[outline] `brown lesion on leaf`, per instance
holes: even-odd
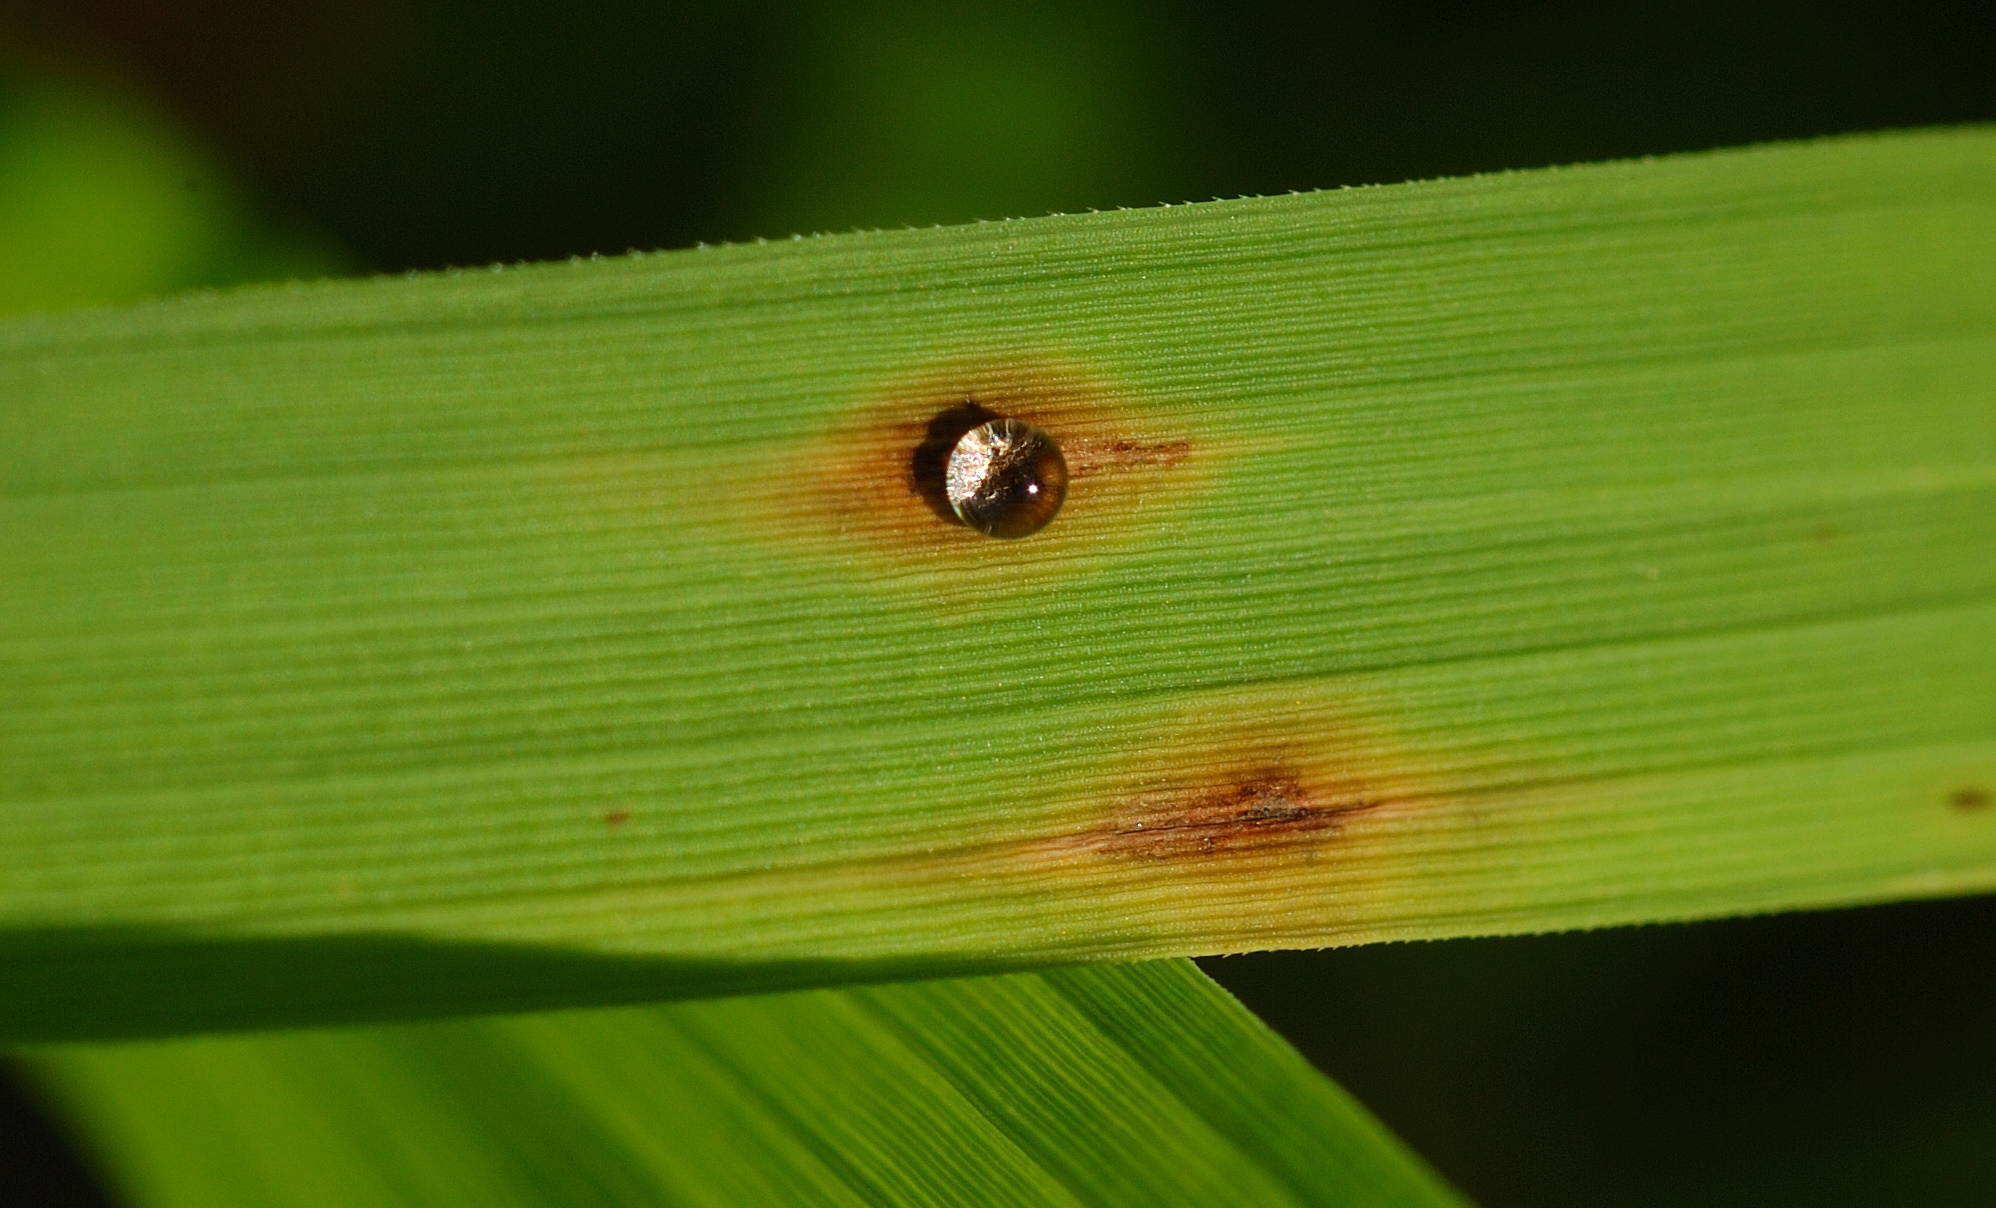
[[[1978,813],[1989,809],[1996,799],[1989,789],[1979,784],[1964,784],[1950,790],[1947,795],[1947,802],[1954,810],[1964,813]]]
[[[1436,802],[1430,778],[1419,776],[1404,755],[1397,756],[1375,730],[1356,721],[1351,712],[1297,693],[1231,691],[1203,698],[1182,715],[1139,739],[1114,773],[1076,812],[1076,826],[1024,844],[1019,853],[1032,867],[1052,863],[1129,869],[1229,867],[1238,873],[1324,859],[1360,828]]]
[[[1362,793],[1340,798],[1327,798],[1287,767],[1276,764],[1210,782],[1161,787],[1129,797],[1105,826],[1078,836],[1078,841],[1102,856],[1150,860],[1199,859],[1261,851],[1336,831],[1350,816],[1380,807],[1386,799]]]
[[[859,553],[887,571],[934,572],[947,576],[950,588],[1000,589],[1085,555],[1156,532],[1155,521],[1196,495],[1205,460],[1188,428],[1158,407],[1078,366],[1050,358],[997,357],[959,362],[884,385],[859,398],[786,457],[757,507],[758,527],[836,555]],[[1019,541],[995,541],[958,522],[938,493],[941,466],[957,438],[976,425],[998,417],[1017,418],[1053,436],[1066,460],[1070,480],[1062,512],[1043,530]]]
[[[1182,439],[1147,442],[1127,439],[1112,439],[1103,441],[1079,442],[1070,459],[1070,469],[1073,477],[1087,477],[1102,473],[1114,473],[1153,468],[1173,471],[1192,454],[1191,441]]]

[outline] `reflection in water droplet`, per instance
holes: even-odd
[[[1054,518],[1064,499],[1068,477],[1066,463],[1055,441],[1046,433],[1017,419],[999,418],[981,424],[962,434],[951,451],[945,469],[945,490],[950,507],[965,524],[995,538],[1021,538],[1038,531]]]

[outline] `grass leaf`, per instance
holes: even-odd
[[[0,1037],[79,1038],[623,1001],[1108,959],[1612,924],[1986,890],[1996,867],[1996,132],[1978,127],[1353,191],[357,283],[264,288],[0,324]],[[939,519],[907,483],[927,422],[964,399],[1037,421],[1064,442],[1075,483],[1062,516],[1028,541],[992,542]]]
[[[381,1204],[601,1205],[670,1203],[1079,1205],[1088,1204],[1444,1205],[1459,1201],[1375,1122],[1188,963],[1157,964],[648,1008],[280,1036],[184,1040],[48,1051],[33,1069],[139,1208]]]

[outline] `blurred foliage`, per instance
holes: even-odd
[[[943,222],[1318,188],[1621,157],[1859,130],[1996,117],[1996,23],[1982,4],[1766,3],[1690,6],[1317,3],[1289,0],[1243,6],[1123,0],[959,0],[943,7],[896,0],[801,0],[757,6],[647,0],[306,0],[278,6],[243,0],[0,0],[54,39],[142,81],[200,130],[271,202],[310,219],[377,270],[550,258],[837,229]]]
[[[1281,191],[1656,153],[1860,129],[1996,118],[1996,23],[1985,4],[1784,3],[1711,6],[1190,4],[796,3],[759,7],[585,0],[566,5],[429,0],[184,0],[10,0],[35,37],[0,30],[0,42],[55,48],[91,64],[87,87],[11,56],[0,100],[0,309],[123,299],[230,279],[319,273],[337,264],[310,230],[377,270],[555,257],[858,226],[887,226]],[[1985,900],[1684,927],[1233,959],[1207,965],[1483,1203],[1966,1203],[1996,1200],[1996,1056],[1986,1024],[1996,903]]]
[[[254,220],[228,179],[173,125],[111,89],[45,72],[18,71],[0,79],[0,314],[139,299],[192,287],[256,279],[323,275],[341,266],[329,247],[307,235],[300,223],[287,230]]]

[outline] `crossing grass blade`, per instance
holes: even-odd
[[[0,1037],[47,1041],[632,1001],[1086,961],[1614,924],[1988,890],[1996,871],[1996,131],[1976,127],[1373,189],[370,282],[263,288],[0,324]],[[1035,421],[1062,440],[1075,480],[1062,516],[1028,541],[992,542],[944,521],[907,482],[930,419],[965,400]]]
[[[33,1067],[136,1208],[474,1203],[497,1205],[745,1204],[1186,1205],[1451,1205],[1460,1201],[1373,1120],[1188,963],[1167,963],[633,1009],[373,1029],[114,1045],[49,1051]]]

